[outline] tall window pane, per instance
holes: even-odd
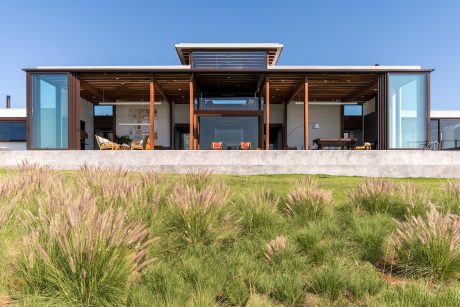
[[[427,108],[426,81],[426,74],[390,74],[389,81],[389,148],[422,148],[426,142]]]
[[[441,119],[441,133],[442,145],[442,149],[459,149],[460,147],[460,120],[458,119]]]
[[[68,149],[68,81],[67,74],[32,74],[32,98],[31,121],[31,144],[32,148],[41,149]]]
[[[209,117],[200,117],[200,149],[211,149],[211,142],[223,142],[223,149],[239,149],[240,142],[250,142],[252,150],[258,148],[258,117],[254,116],[237,117],[229,116],[215,117],[209,116]]]

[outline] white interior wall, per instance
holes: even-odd
[[[337,138],[341,137],[341,105],[309,105],[309,147],[311,148],[313,144],[313,140],[317,138]],[[304,104],[296,104],[293,102],[289,102],[287,109],[287,131],[288,147],[292,147],[303,148],[304,128],[304,112],[303,114]],[[318,129],[312,129],[312,123],[318,123],[321,127]]]
[[[163,102],[159,105],[155,104],[155,109],[157,113],[157,130],[158,138],[155,142],[156,146],[157,145],[168,147],[170,146],[170,124],[169,107],[169,103]],[[130,123],[129,114],[131,109],[145,109],[149,110],[149,105],[134,105],[130,106],[126,105],[116,105],[116,124],[117,122],[116,130],[118,136],[126,135],[130,137],[131,139],[135,139],[135,125],[120,125],[120,123]]]
[[[85,150],[95,149],[94,148],[94,121],[93,104],[82,98],[80,100],[80,120],[84,121],[85,123],[85,131],[87,132],[88,136],[88,137],[85,141]]]
[[[270,123],[273,124],[283,124],[284,120],[284,104],[270,104]]]
[[[371,113],[375,112],[376,108],[375,103],[375,98],[372,98],[372,99],[363,104],[363,112],[364,116],[365,116]]]

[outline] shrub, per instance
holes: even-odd
[[[345,270],[344,266],[334,261],[330,263],[323,266],[317,270],[312,274],[309,286],[311,291],[314,293],[322,295],[326,297],[331,301],[336,301],[341,293],[345,288],[346,284],[345,275]]]
[[[93,305],[116,305],[126,302],[129,285],[138,278],[142,270],[149,266],[154,260],[147,257],[147,249],[155,239],[148,239],[148,229],[142,225],[126,223],[127,210],[116,210],[110,207],[103,211],[97,209],[96,202],[87,192],[78,190],[45,190],[45,195],[38,198],[38,214],[26,209],[24,213],[24,225],[28,235],[23,239],[22,255],[19,260],[17,273],[19,284],[18,290],[21,295],[33,294],[51,298],[59,296],[62,301],[70,304]]]
[[[370,213],[388,213],[397,218],[404,218],[408,216],[421,214],[427,210],[431,198],[431,194],[424,190],[418,188],[411,184],[396,183],[387,179],[367,179],[356,186],[349,195],[351,203]]]
[[[286,200],[284,209],[289,216],[293,217],[302,222],[323,217],[327,209],[333,204],[333,200],[331,192],[319,188],[317,189],[302,187],[298,187],[288,194]]]
[[[395,253],[393,261],[396,269],[412,276],[433,278],[440,280],[446,280],[458,278],[460,275],[460,217],[448,213],[443,215],[432,205],[429,212],[426,216],[412,217],[409,221],[403,222],[397,222],[397,228],[391,238],[391,243]]]
[[[205,187],[199,190],[192,186],[186,186],[176,185],[167,199],[168,209],[167,226],[170,233],[177,235],[180,244],[192,245],[200,243],[207,245],[212,243],[223,235],[223,227],[225,223],[222,208],[228,201],[228,190],[225,186],[213,184]]]
[[[358,249],[362,259],[374,263],[383,259],[385,255],[384,244],[394,227],[394,221],[386,215],[380,214],[363,217],[354,217],[352,227],[353,231],[352,236],[353,241],[357,244]]]

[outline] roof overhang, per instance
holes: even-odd
[[[189,61],[189,55],[192,51],[197,50],[220,50],[224,51],[233,50],[267,50],[269,57],[269,66],[276,65],[284,45],[277,43],[180,43],[175,45],[175,47],[182,64],[186,65],[190,64]]]

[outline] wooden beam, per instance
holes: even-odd
[[[290,101],[294,100],[297,95],[299,95],[300,91],[304,88],[304,82],[302,81],[299,85],[297,89],[290,97],[287,102],[289,103]]]
[[[160,94],[163,98],[164,99],[169,103],[171,100],[169,98],[164,92],[156,80],[154,79],[153,81],[156,89]]]
[[[373,82],[366,87],[357,91],[343,99],[342,101],[347,102],[355,101],[359,100],[360,96],[361,96],[371,91],[373,91],[375,95],[377,95],[377,91],[374,90],[377,89],[378,85],[378,82],[376,81],[374,82]]]
[[[150,81],[150,111],[149,115],[150,117],[150,138],[151,150],[154,150],[155,138],[155,126],[154,128],[155,120],[155,97],[154,93],[155,89],[153,75]]]
[[[194,148],[194,97],[194,79],[193,75],[190,76],[189,87],[189,150],[193,150]]]
[[[265,86],[265,113],[266,117],[265,122],[265,150],[269,150],[269,138],[270,118],[270,86],[269,82],[270,82],[269,76],[266,77]]]
[[[100,101],[117,101],[113,97],[104,93],[100,90],[97,89],[88,83],[84,81],[80,80],[80,89],[86,90],[87,91],[97,98]]]
[[[304,83],[304,93],[305,91],[304,98],[304,150],[308,150],[309,144],[309,129],[308,110],[308,101],[309,99],[308,94],[309,87],[308,82],[308,78],[309,77],[305,76]]]

